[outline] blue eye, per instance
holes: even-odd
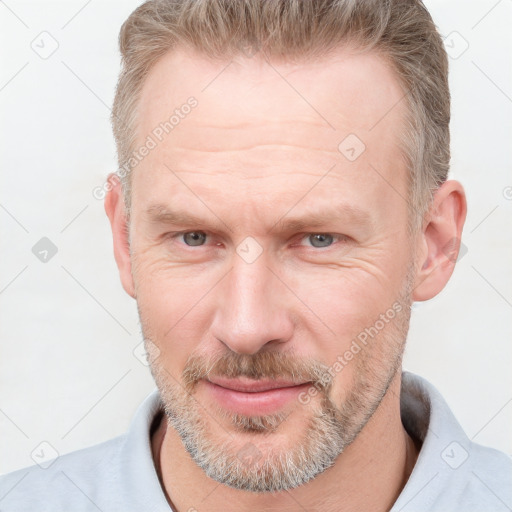
[[[204,244],[206,239],[206,234],[201,231],[191,231],[193,232],[188,232],[181,234],[186,245],[193,246],[200,246]]]
[[[334,237],[331,234],[317,233],[315,234],[311,234],[306,237],[309,241],[312,246],[318,248],[331,246],[334,241]]]
[[[322,248],[331,246],[339,237],[336,235],[332,235],[328,233],[314,233],[303,236],[303,240],[308,240],[310,247]],[[192,247],[203,246],[206,242],[207,234],[202,231],[191,231],[178,234],[177,236],[181,237],[185,244]]]

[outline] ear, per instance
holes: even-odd
[[[131,264],[128,225],[121,185],[118,176],[113,173],[107,177],[108,186],[108,192],[105,198],[104,204],[105,210],[110,222],[113,236],[114,255],[120,274],[121,281],[124,289],[131,297],[135,298],[135,289],[131,269]]]
[[[435,193],[431,207],[428,212],[418,240],[419,247],[417,253],[417,270],[413,293],[413,301],[423,301],[433,298],[443,289],[453,272],[460,249],[462,231],[466,216],[467,208],[465,193],[461,184],[453,179],[443,183]]]

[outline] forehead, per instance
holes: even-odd
[[[269,130],[276,124],[289,124],[293,134],[298,119],[331,132],[335,141],[350,124],[351,128],[367,131],[380,127],[383,133],[389,125],[399,123],[404,106],[404,93],[387,59],[376,53],[365,53],[347,47],[339,49],[319,60],[302,62],[272,62],[257,54],[253,58],[238,57],[228,61],[212,59],[189,50],[177,49],[167,53],[151,69],[142,88],[139,104],[139,134],[145,134],[192,96],[198,99],[201,116],[191,116],[188,125],[193,125],[198,117],[201,124],[207,124],[213,129],[229,127],[243,128],[250,124]],[[173,135],[177,140],[182,130],[174,130]]]
[[[289,179],[292,174],[297,184],[303,176],[322,176],[329,168],[336,167],[328,178],[341,180],[348,196],[355,196],[354,183],[376,193],[382,182],[371,168],[376,169],[393,188],[400,188],[405,176],[399,146],[399,135],[404,125],[405,95],[391,67],[383,57],[374,53],[362,53],[345,47],[315,62],[273,62],[256,55],[251,58],[238,57],[230,61],[215,60],[184,50],[173,50],[162,57],[151,69],[143,87],[138,108],[137,138],[139,146],[175,113],[175,121],[169,133],[165,133],[134,173],[134,197],[136,192],[136,180],[159,194],[156,177],[168,174],[168,169],[188,173],[194,183],[194,190],[207,193],[211,184],[221,189],[226,200],[234,200],[225,191],[225,180],[243,185],[248,194],[245,179],[253,178],[252,183],[264,193],[273,186],[291,191],[290,199],[295,193]],[[179,109],[193,96],[198,105],[184,115]],[[364,150],[355,162],[339,151],[353,148],[357,152]],[[170,181],[167,198],[173,195]]]

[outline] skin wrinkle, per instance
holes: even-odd
[[[353,174],[351,170],[346,176],[333,174],[329,174],[322,178],[323,173],[313,174],[300,171],[294,169],[293,175],[296,179],[304,175],[316,177],[311,181],[308,187],[304,187],[302,194],[298,195],[297,199],[311,188],[317,195],[322,188],[317,186],[318,180],[325,181],[333,180],[340,181],[343,185]],[[188,180],[187,186],[192,188],[199,198],[203,198],[208,191],[208,189],[203,181],[199,180]],[[172,174],[164,168],[159,168],[152,165],[152,172],[162,174],[163,177],[174,183],[180,188],[184,186]],[[367,172],[365,176],[361,176],[360,180],[363,181],[373,187],[375,187],[375,179],[372,172]],[[387,200],[389,196],[395,196],[397,193],[386,185],[384,189],[387,193],[375,198],[379,201],[381,197]],[[392,185],[399,190],[404,187],[397,182],[401,174],[399,173],[390,180]],[[259,176],[258,179],[263,181],[269,181],[275,176],[283,176],[283,171],[281,173],[269,176]],[[296,193],[292,191],[293,183],[289,183],[289,188],[282,191],[291,197]],[[258,190],[253,184],[246,187],[244,192]],[[254,173],[247,172],[247,177],[244,181],[248,182],[253,179]],[[217,208],[216,215],[222,219],[227,224],[225,215],[219,215],[219,208]],[[221,176],[221,171],[216,171],[215,180],[219,180]],[[308,198],[301,202],[301,207],[306,207]],[[218,194],[226,194],[226,191],[218,190]],[[259,175],[262,172],[256,169],[256,171]],[[404,203],[403,207],[404,211],[406,206]],[[291,213],[294,213],[295,207],[294,207]],[[266,197],[262,193],[261,197]],[[266,184],[263,182],[262,187]],[[346,193],[350,192],[347,189]],[[328,197],[326,193],[324,195]],[[378,214],[374,213],[374,216]],[[287,211],[286,209],[283,213]]]
[[[334,180],[343,182],[355,172],[354,165],[341,159],[339,151],[327,150],[321,151],[310,146],[303,145],[293,156],[289,151],[282,152],[277,151],[251,150],[247,152],[239,151],[230,152],[222,151],[186,151],[174,145],[171,152],[162,151],[167,167],[162,162],[153,162],[152,154],[146,159],[153,170],[160,168],[162,172],[171,174],[175,172],[181,174],[193,175],[197,173],[211,171],[213,162],[212,157],[215,156],[215,173],[218,179],[224,175],[229,176],[234,179],[248,181],[252,179],[257,179],[261,180],[283,174],[292,162],[293,176],[299,174],[320,179],[326,172],[327,174],[322,180]],[[401,157],[390,160],[388,155],[379,156],[378,170],[383,166],[391,166],[398,170],[386,178],[402,197],[407,197],[408,192],[402,181],[403,174]],[[305,168],[307,160],[305,158],[312,150],[316,153],[318,161],[314,171]],[[370,166],[371,173],[360,174],[360,179],[364,179],[371,183],[375,181],[375,173]],[[255,167],[250,172],[240,173],[240,167],[246,167],[251,164]],[[366,162],[369,158],[364,152],[360,158],[362,162]],[[201,182],[193,187],[197,192],[197,186],[201,187]],[[138,168],[134,177],[143,170]],[[359,168],[362,164],[357,163]]]
[[[324,267],[333,270],[356,268],[364,265],[366,273],[377,275],[379,269],[375,262],[382,258],[386,250],[383,246],[384,240],[374,239],[371,244],[366,243],[366,245],[361,241],[353,243],[347,241],[347,247],[334,253],[338,255],[343,254],[343,261],[336,263],[326,263]],[[160,244],[165,252],[166,246],[170,241],[160,238],[154,240],[154,248]],[[266,236],[259,235],[259,241],[266,249]],[[241,240],[236,239],[227,245],[236,246]],[[162,265],[162,261],[158,260],[158,265],[161,265],[160,270],[165,272],[166,267]],[[296,230],[299,231],[305,229],[299,226]],[[349,255],[355,252],[360,257]],[[280,259],[281,263],[285,257],[284,254]],[[204,227],[200,225],[196,225],[198,229]],[[378,280],[384,280],[382,275]],[[267,230],[267,235],[271,234]],[[220,236],[225,241],[224,236]],[[179,230],[183,229],[180,225]],[[397,230],[394,234],[398,234]],[[285,217],[285,220],[290,220]],[[364,251],[367,251],[366,255]]]
[[[331,156],[336,155],[336,152],[331,150],[325,150],[321,148],[315,147],[310,147],[306,149],[302,146],[293,145],[289,144],[262,144],[246,146],[242,146],[234,150],[225,150],[221,152],[229,155],[232,153],[236,154],[240,152],[245,155],[245,151],[256,150],[260,149],[265,152],[268,148],[272,148],[281,149],[286,151],[286,148],[293,148],[301,150],[307,151],[311,149],[315,150],[320,153],[325,153]],[[185,153],[214,153],[219,154],[222,153],[215,149],[209,150],[208,149],[196,150],[190,147],[182,146],[180,149]]]
[[[331,135],[333,131],[329,128],[326,128],[324,122],[317,122],[316,117],[308,116],[304,116],[298,119],[293,119],[279,118],[278,122],[272,121],[272,119],[267,119],[265,123],[262,123],[259,128],[263,131],[267,132],[271,132],[273,127],[277,130],[283,127],[283,125],[290,125],[286,128],[288,129],[298,128],[298,121],[302,124],[305,122],[310,125],[315,126],[321,129],[325,129],[325,133]],[[220,124],[216,124],[210,121],[211,122],[202,122],[201,125],[204,129],[211,129],[212,131],[223,130],[235,132],[243,128],[259,129],[252,122],[240,122],[227,126]],[[171,131],[170,137],[172,137],[172,133]]]
[[[402,93],[391,71],[375,55],[326,59],[321,66],[294,68],[293,83],[320,112],[343,113],[330,136],[312,117],[309,106],[272,70],[254,60],[243,63],[260,78],[254,84],[242,70],[229,66],[201,95],[196,87],[217,71],[218,65],[202,58],[184,58],[177,51],[166,55],[148,74],[141,100],[140,133],[148,133],[180,99],[195,94],[199,106],[141,162],[133,176],[130,264],[123,264],[122,253],[117,253],[124,288],[136,298],[144,340],[157,348],[149,362],[167,411],[158,436],[162,482],[177,510],[185,510],[207,497],[208,510],[247,510],[315,508],[326,499],[325,512],[339,510],[340,502],[348,510],[388,510],[405,483],[417,453],[401,423],[399,405],[401,360],[408,327],[413,287],[427,254],[424,232],[412,241],[407,234],[408,206],[396,194],[407,196],[407,172],[396,142],[402,120],[400,108],[394,109],[368,134],[359,131],[397,101]],[[211,369],[216,357],[225,356],[235,372],[268,358],[267,372],[275,372],[280,358],[289,357],[280,370],[294,372],[295,365],[329,367],[348,350],[353,339],[390,310],[394,315],[337,374],[329,391],[316,395],[306,406],[294,400],[273,416],[237,416],[218,404],[201,381],[195,382],[188,395],[185,384],[191,356],[197,356],[198,368]],[[353,235],[354,241],[320,250],[298,246],[299,233],[281,231],[275,224],[344,202],[370,212],[370,222],[358,230],[348,217],[332,219],[307,232]],[[147,209],[157,203],[201,216],[208,238],[205,246],[185,247],[181,239],[164,238],[166,232],[200,229],[197,225],[174,226],[148,223]],[[344,134],[357,133],[364,137],[366,151],[352,163],[335,149]],[[263,251],[250,265],[235,250],[248,235],[256,238]],[[238,455],[248,441],[262,454],[254,467],[247,467]],[[265,133],[262,127],[268,113],[275,121],[275,132]],[[430,238],[436,242],[451,233],[442,227],[443,214],[436,222],[442,236]],[[436,278],[440,284],[450,276],[444,274]],[[213,118],[222,128],[210,129]],[[296,130],[286,131],[294,118]],[[268,146],[272,135],[282,133]]]
[[[378,276],[379,268],[377,265],[379,261],[379,255],[374,251],[379,251],[381,258],[384,254],[386,249],[382,247],[383,241],[374,240],[372,244],[360,247],[361,243],[355,243],[347,242],[347,247],[336,251],[337,256],[343,253],[343,260],[337,263],[333,262],[324,264],[324,268],[329,268],[335,270],[357,268],[361,271],[365,271],[374,277]],[[153,241],[152,248],[162,246],[163,251],[167,250],[167,245],[172,242],[165,239],[149,237],[148,239]],[[169,256],[164,252],[163,258],[155,261],[156,271],[165,272],[167,268],[164,264]],[[363,255],[359,257],[354,256],[350,257],[350,252],[358,252]],[[260,236],[259,240],[266,248],[265,241],[265,237]],[[238,239],[228,245],[236,246],[241,240]],[[367,251],[372,250],[372,252],[365,254],[362,250]],[[380,276],[380,279],[384,280],[384,276]],[[324,258],[329,258],[329,256],[324,256]],[[283,258],[279,259],[282,263]]]
[[[295,216],[292,211],[280,219],[267,229],[266,235],[280,233],[284,235],[294,232],[335,224],[343,220],[344,224],[353,230],[354,226],[360,228],[356,233],[358,239],[367,232],[375,229],[375,222],[370,212],[348,204],[341,203],[332,208],[318,209],[301,213],[300,216]],[[181,209],[169,209],[163,204],[157,203],[149,206],[144,213],[144,221],[150,226],[161,227],[168,226],[180,227],[191,226],[197,229],[200,227],[208,231],[221,231],[225,230],[221,220],[214,218],[210,229],[208,220],[203,220],[202,216],[194,216]],[[350,237],[355,238],[352,231]]]
[[[330,274],[334,268],[337,273],[348,274],[345,282],[359,288],[365,281],[370,280],[374,290],[382,289],[385,292],[386,285],[389,285],[389,278],[385,278],[385,271],[379,270],[379,264],[374,251],[369,247],[379,248],[382,255],[386,254],[384,239],[386,238],[377,234],[375,225],[373,225],[371,230],[368,234],[369,238],[365,246],[356,247],[355,251],[360,253],[360,257],[352,258],[346,255],[339,261],[335,263],[334,258],[335,253],[340,257],[340,251],[331,251],[330,256],[325,254],[317,257],[319,261],[323,262],[319,266],[310,268],[310,275],[312,279],[316,274],[323,280],[328,279]],[[327,155],[330,166],[335,158],[339,159],[339,153],[330,149],[326,151],[311,144],[304,145],[301,140],[300,144],[286,144],[274,143],[272,148],[264,146],[261,142],[258,144],[252,143],[251,146],[239,142],[235,150],[220,149],[215,142],[216,150],[211,152],[216,161],[238,161],[238,158],[243,163],[246,170],[249,170],[253,160],[259,166],[254,165],[254,171],[250,173],[251,178],[255,176],[261,176],[263,172],[268,171],[267,165],[261,170],[260,166],[261,162],[267,160],[270,164],[275,166],[280,158],[286,163],[284,169],[287,169],[290,164],[290,151],[294,155],[294,159],[300,161],[306,156],[310,157],[313,152],[318,163],[318,168],[323,168],[327,162],[323,162],[323,156]],[[241,281],[237,287],[238,291],[233,290],[233,293],[247,293],[241,290],[249,290],[253,287],[250,283],[255,283],[260,273],[257,269],[261,268],[262,262],[273,260],[272,255],[266,242],[265,237],[261,237],[262,233],[261,229],[246,231],[245,234],[251,233],[255,236],[260,236],[264,251],[260,261],[252,267],[257,274],[245,281]],[[202,139],[201,151],[197,152],[191,151],[185,151],[180,145],[179,130],[183,127],[180,125],[174,133],[178,135],[172,139],[173,149],[172,157],[179,162],[181,156],[181,160],[198,162],[205,148],[209,149],[207,140]],[[167,272],[174,272],[176,268],[169,267],[169,263],[165,263],[165,258],[169,256],[163,250],[161,258],[156,258],[153,254],[151,266],[147,266],[143,269],[139,270],[142,275],[148,275],[153,272],[157,272],[161,279],[165,281]],[[299,284],[299,279],[296,268],[302,266],[307,267],[297,262],[286,249],[282,256],[279,260],[281,267],[286,268],[286,260],[290,258],[291,268],[295,267],[295,279],[290,279],[293,286],[295,281]],[[206,184],[198,184],[196,178],[192,181],[189,179],[187,183],[187,187],[191,187],[199,197],[204,198],[209,196]],[[180,431],[183,427],[182,419],[186,417],[185,408],[179,413],[170,413],[170,418],[181,418],[175,425]],[[233,263],[231,257],[227,258],[227,252],[225,256],[219,256],[220,260],[216,258],[217,264],[226,269],[226,265]],[[254,188],[254,179],[245,178],[246,183],[251,184],[245,188],[246,194],[250,191],[257,191]],[[176,395],[171,400],[171,387],[167,390],[169,394],[166,403],[171,404],[181,403]],[[158,377],[159,373],[154,366],[155,377],[161,388],[165,388],[164,379]],[[230,245],[231,249],[241,241],[242,236],[232,237],[232,242]],[[224,130],[217,130],[215,134],[216,140],[224,140]],[[265,187],[272,183],[272,179],[267,176],[267,179],[261,179],[262,187]],[[311,131],[312,125],[305,124],[303,120],[302,127],[301,139],[306,129]],[[300,172],[295,168],[293,171],[294,179],[305,176],[305,174]],[[193,121],[187,128],[197,132],[197,123]],[[234,280],[238,274],[238,266],[234,266],[231,275]],[[337,181],[343,183],[347,181],[348,177],[343,178],[339,175],[333,173],[332,176],[338,176]],[[289,270],[282,277],[286,283],[291,274]],[[202,272],[208,272],[208,268],[215,268],[205,264],[203,268]],[[239,140],[243,142],[244,136],[241,130],[237,130],[240,136]],[[184,268],[184,277],[188,275],[190,280],[193,276]],[[220,216],[224,222],[229,222],[225,214],[220,214]],[[201,126],[201,133],[209,134],[211,130],[206,130]],[[211,168],[211,161],[207,158],[205,165]],[[259,220],[260,215],[256,210],[254,218]],[[276,235],[275,233],[269,233],[269,238],[274,239]],[[193,424],[197,425],[199,418],[191,420]],[[184,261],[193,262],[184,254]],[[251,213],[249,209],[244,217],[248,218]],[[307,201],[300,205],[304,209],[307,205]],[[350,165],[344,163],[344,168],[349,169]],[[211,249],[204,249],[205,256]],[[307,294],[300,293],[299,287],[298,295],[307,296]],[[233,204],[232,200],[224,202],[227,204]],[[254,123],[247,125],[254,129]],[[328,180],[321,185],[327,186]],[[243,218],[239,224],[244,225]],[[298,213],[291,211],[290,215]],[[214,450],[212,445],[208,450]],[[180,147],[179,151],[175,150],[176,147]],[[349,175],[354,174],[351,169]],[[233,188],[236,181],[230,186]],[[382,238],[381,242],[376,241],[380,238]],[[218,180],[220,174],[216,173]],[[320,187],[317,191],[325,189]],[[324,129],[321,129],[321,133],[324,133]],[[218,164],[214,168],[219,169]],[[217,207],[217,215],[220,213]],[[225,418],[225,414],[219,417]],[[203,261],[202,256],[199,262]],[[205,448],[201,449],[202,454]],[[182,165],[178,163],[178,168]],[[145,168],[141,166],[141,171]],[[317,179],[322,177],[317,175]],[[319,195],[316,200],[320,200]],[[198,253],[202,250],[198,248]],[[224,254],[224,249],[220,254]],[[347,374],[352,374],[351,370]],[[344,399],[348,399],[348,394]],[[255,128],[256,133],[259,129]],[[144,312],[141,317],[144,318]],[[251,149],[243,150],[250,147]],[[178,185],[179,189],[183,188]],[[232,140],[229,144],[233,144]],[[285,149],[281,149],[284,145]],[[245,171],[245,175],[249,176]],[[179,258],[175,261],[179,262]],[[373,217],[375,220],[375,213]]]
[[[336,144],[327,149],[304,143],[299,145],[285,144],[264,144],[245,146],[233,150],[205,149],[198,150],[183,145],[173,146],[172,153],[167,156],[170,169],[174,172],[196,172],[198,160],[204,155],[203,159],[208,163],[210,155],[214,155],[221,161],[231,162],[239,157],[245,162],[250,162],[251,158],[258,159],[262,154],[268,162],[264,167],[267,172],[270,165],[278,165],[270,157],[279,158],[288,163],[292,157],[297,161],[299,166],[303,166],[303,156],[312,150],[317,153],[318,163],[318,170],[325,172],[334,165],[342,165],[344,169],[350,169],[350,164],[339,160],[340,154]],[[403,165],[402,156],[392,162],[382,158],[379,163],[392,164],[397,167]],[[196,159],[196,165],[194,169],[187,170],[182,162]],[[221,173],[225,171],[223,166],[219,166],[217,170]],[[298,171],[309,174],[306,169],[298,169]],[[238,169],[234,169],[233,175],[238,174]],[[295,149],[294,154],[290,153],[290,149]],[[135,169],[134,174],[141,170]],[[405,189],[403,195],[408,195]],[[366,159],[364,153],[361,158]],[[277,148],[290,148],[281,150]],[[271,152],[269,148],[274,148]],[[176,165],[176,161],[181,162]]]

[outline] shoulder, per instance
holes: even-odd
[[[512,459],[500,451],[477,444],[469,439],[456,419],[445,400],[434,386],[424,379],[408,372],[404,372],[402,384],[401,403],[401,411],[402,421],[409,434],[421,441],[422,446],[416,464],[408,481],[393,510],[400,510],[404,512],[433,512],[451,510],[463,510],[467,512],[495,512],[512,510]]]
[[[154,420],[163,414],[158,392],[156,391],[149,395],[139,407],[126,434],[94,446],[67,454],[45,463],[17,471],[0,478],[0,511],[5,512],[51,512],[79,512],[121,510],[125,512],[139,510],[152,511],[169,510],[165,496],[160,485],[153,461],[151,447],[151,426]]]
[[[461,498],[468,510],[473,510],[472,506],[485,504],[489,507],[485,510],[510,510],[512,506],[512,459],[503,452],[472,442],[469,447],[467,458],[468,467],[466,471],[467,476],[464,489],[461,493]]]
[[[90,510],[98,510],[96,502],[101,500],[102,489],[115,487],[116,471],[119,461],[119,455],[126,439],[124,435],[100,444],[64,455],[58,457],[52,461],[47,461],[43,464],[22,469],[0,477],[0,509],[4,512],[28,510],[48,511],[65,510],[81,511]]]
[[[500,451],[471,442],[465,444],[460,440],[451,443],[440,453],[441,462],[436,469],[435,477],[436,483],[426,495],[430,495],[432,504],[430,510],[435,511],[447,510],[463,510],[467,512],[505,512],[512,509],[512,459]]]

